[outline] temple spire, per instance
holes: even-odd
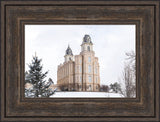
[[[72,50],[69,45],[68,43],[68,47],[65,53],[65,55],[73,55]]]
[[[73,57],[72,48],[71,50],[69,43],[68,46],[66,50],[65,54],[64,58],[65,56],[65,62],[71,61],[72,60],[73,62]]]
[[[82,44],[86,43],[91,44],[93,44],[91,40],[91,39],[90,35],[86,34],[85,35],[83,38],[83,40]]]
[[[91,52],[89,51],[93,51],[93,43],[92,43],[90,35],[86,34],[85,34],[83,38],[83,40],[81,46],[81,52],[87,51]]]

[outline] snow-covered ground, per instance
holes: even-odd
[[[51,96],[49,97],[54,98],[67,98],[65,97],[70,98],[87,98],[85,97],[90,98],[122,98],[123,96],[121,94],[115,93],[99,92],[56,92]]]

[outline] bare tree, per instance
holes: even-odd
[[[120,92],[123,96],[128,97],[128,98],[135,97],[136,93],[136,88],[135,83],[136,79],[135,74],[135,54],[132,50],[131,52],[127,53],[126,54],[127,57],[124,65],[124,69],[122,73],[122,77],[118,80],[122,83],[121,86],[123,86]]]

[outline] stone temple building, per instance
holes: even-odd
[[[77,91],[99,91],[100,87],[100,75],[99,68],[98,57],[95,57],[95,53],[93,49],[93,44],[89,35],[85,35],[83,38],[83,40],[81,46],[81,51],[79,55],[73,55],[73,54],[71,49],[69,45],[66,51],[64,56],[65,60],[63,64],[58,65],[57,76],[57,85],[65,90],[72,91],[72,90]]]

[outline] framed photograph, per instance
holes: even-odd
[[[77,97],[75,98],[82,97],[105,97],[136,98],[135,62],[135,35],[136,25],[25,25],[25,92],[25,97],[31,98],[35,98],[40,97],[40,98],[47,97],[53,98],[58,97]],[[44,73],[42,72],[43,68],[50,71]],[[38,56],[42,57],[40,60]]]
[[[44,1],[37,0],[33,1],[23,0],[13,1],[2,0],[1,3],[1,80],[1,94],[0,101],[1,99],[0,121],[6,122],[11,121],[26,122],[24,121],[63,122],[92,122],[115,122],[119,121],[126,122],[128,121],[133,122],[137,121],[148,122],[156,122],[160,121],[159,110],[159,68],[159,7],[160,3],[156,0],[129,1],[106,0],[100,1],[96,0],[76,1],[71,0],[67,1],[50,0]]]

